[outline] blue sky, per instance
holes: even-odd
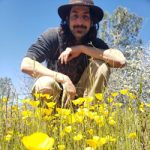
[[[68,0],[0,0],[0,53],[1,51],[0,58],[0,77],[4,77],[6,76],[12,78],[13,84],[18,88],[20,87],[24,74],[20,72],[20,67],[21,61],[26,52],[28,48],[36,39],[43,31],[50,27],[54,27],[59,26],[60,19],[57,13],[57,9],[60,5],[68,3]],[[142,29],[139,35],[146,44],[150,39],[150,34],[149,36],[150,31],[149,27],[150,23],[150,0],[94,0],[95,4],[101,7],[105,11],[109,12],[110,14],[119,6],[126,7],[129,11],[138,15],[139,16],[143,17],[144,20]]]

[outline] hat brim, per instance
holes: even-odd
[[[58,8],[58,13],[61,19],[65,20],[68,15],[70,11],[71,7],[76,5],[79,6],[77,5],[82,6],[88,6],[90,8],[92,15],[92,19],[94,23],[97,23],[101,21],[104,15],[104,14],[103,10],[99,7],[94,5],[90,5],[78,4],[65,4],[67,5],[63,5]]]

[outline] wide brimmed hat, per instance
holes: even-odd
[[[94,23],[97,23],[101,21],[103,17],[104,14],[102,9],[99,7],[94,5],[94,4],[93,0],[70,0],[69,3],[70,4],[63,5],[58,8],[58,13],[61,18],[61,19],[65,20],[66,19],[66,15],[67,17],[72,6],[79,5],[83,6],[87,6],[89,7],[92,14],[92,19]]]

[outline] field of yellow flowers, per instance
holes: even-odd
[[[23,99],[21,105],[9,105],[7,97],[2,97],[0,105],[0,150],[150,150],[150,103],[140,102],[140,95],[133,93],[126,89],[123,89],[119,91],[107,94],[101,93],[96,93],[94,97],[80,98],[70,101],[69,108],[64,108],[58,107],[56,103],[52,101],[52,97],[48,95],[35,94],[36,100],[33,100],[29,98]]]

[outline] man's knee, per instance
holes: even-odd
[[[102,74],[104,77],[108,78],[110,74],[110,68],[104,61],[100,60],[96,60],[98,59],[92,61],[93,66],[92,67],[96,69],[98,73],[98,74]]]
[[[48,76],[43,76],[39,78],[38,78],[33,87],[32,93],[37,93],[50,94],[54,95],[60,93],[61,89],[58,83],[52,78]]]

